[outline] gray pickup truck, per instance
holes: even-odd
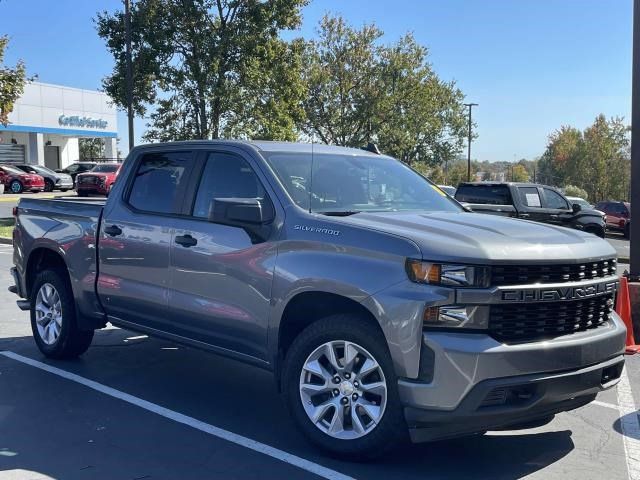
[[[135,147],[128,157],[108,200],[21,200],[16,213],[13,274],[19,307],[30,312],[35,341],[43,354],[52,358],[72,358],[87,351],[95,330],[110,324],[226,355],[272,371],[297,426],[313,443],[334,454],[351,458],[371,458],[388,450],[408,436],[416,442],[545,424],[556,414],[588,404],[597,393],[616,384],[622,371],[625,327],[612,309],[618,286],[615,252],[604,240],[580,231],[509,218],[470,213],[426,179],[390,157],[360,150],[309,144],[225,141],[197,141]]]

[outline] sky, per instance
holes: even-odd
[[[340,13],[353,26],[374,23],[385,32],[382,42],[394,42],[409,30],[429,51],[429,60],[437,74],[444,80],[454,80],[470,102],[479,103],[472,113],[478,137],[472,144],[472,157],[479,160],[512,161],[522,158],[531,159],[543,154],[549,134],[564,124],[584,129],[602,112],[608,117],[621,116],[630,122],[631,94],[632,0],[313,0],[303,11],[303,24],[296,34],[308,38],[314,37],[318,22],[325,13]],[[37,74],[39,81],[89,89],[101,89],[101,79],[112,71],[113,61],[97,34],[92,20],[97,11],[120,9],[121,0],[3,0],[0,4],[0,32],[11,36],[6,61],[11,66],[19,57],[26,62],[29,74]],[[126,154],[127,138],[126,115],[119,113],[120,149]],[[135,123],[137,142],[145,128],[145,119],[137,119]]]

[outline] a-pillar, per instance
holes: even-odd
[[[30,164],[35,164],[44,166],[45,162],[44,153],[44,138],[42,133],[29,133],[28,136],[28,160]]]

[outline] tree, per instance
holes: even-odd
[[[152,109],[150,128],[145,137],[150,140],[164,140],[252,136],[274,139],[291,139],[294,135],[294,125],[299,119],[301,98],[304,93],[301,78],[300,42],[285,42],[278,36],[281,31],[296,28],[301,22],[300,10],[308,0],[139,0],[132,5],[132,41],[134,72],[134,111],[141,116]],[[102,83],[119,107],[126,107],[124,40],[124,15],[121,10],[112,14],[105,12],[98,14],[96,21],[98,33],[105,41],[115,60],[113,72]]]
[[[583,189],[574,185],[566,185],[564,189],[564,191],[565,195],[573,197],[578,197],[582,198],[586,200],[588,199],[588,193]]]
[[[605,199],[628,199],[630,175],[630,149],[629,128],[620,117],[607,120],[602,114],[595,119],[594,123],[582,132],[575,128],[566,126],[555,132],[549,138],[549,142],[539,164],[539,179],[543,182],[558,186],[571,184],[585,190],[591,200],[595,202]]]
[[[317,135],[323,142],[359,148],[371,141],[376,142],[381,150],[409,164],[419,162],[434,165],[453,159],[462,146],[467,132],[466,117],[463,104],[464,96],[454,83],[440,80],[427,61],[427,49],[417,43],[411,34],[407,34],[397,42],[388,46],[377,44],[383,32],[374,25],[366,25],[359,30],[352,28],[340,17],[325,16],[319,25],[318,40],[309,42],[304,70],[305,80],[309,90],[304,102],[307,119],[302,128],[307,135]]]
[[[26,81],[26,68],[24,62],[19,60],[13,68],[3,65],[4,56],[9,40],[7,36],[0,36],[0,123],[6,127],[9,123],[8,116],[13,110],[15,101],[22,95]]]
[[[525,166],[519,163],[511,166],[511,174],[509,180],[515,182],[529,182],[529,174]]]
[[[104,156],[105,143],[103,138],[79,138],[79,154],[80,160],[85,160],[95,158],[100,158]]]

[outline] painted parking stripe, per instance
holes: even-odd
[[[617,398],[621,416],[620,421],[623,437],[623,441],[629,476],[629,480],[640,480],[640,421],[637,408],[635,404],[629,380],[625,366],[617,387]]]
[[[603,407],[615,410],[620,413],[620,408],[618,405],[605,402],[603,402],[595,400],[596,401],[592,401],[589,405],[591,405]]]
[[[66,379],[83,385],[94,390],[136,406],[153,413],[238,445],[263,454],[292,465],[326,479],[333,480],[354,480],[353,478],[310,461],[276,448],[206,423],[189,416],[182,414],[86,378],[15,353],[10,351],[2,351],[0,354],[8,358],[53,374]]]

